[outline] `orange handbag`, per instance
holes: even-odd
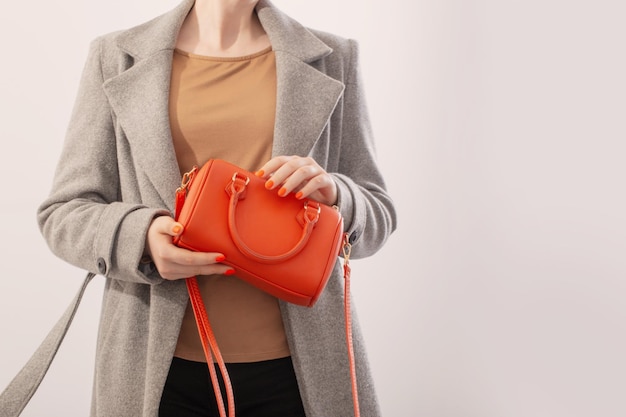
[[[223,263],[233,267],[238,277],[268,293],[291,303],[306,306],[312,306],[323,290],[338,258],[342,241],[343,225],[342,217],[337,209],[311,200],[299,200],[291,194],[282,198],[264,188],[265,181],[257,176],[223,160],[210,160],[200,169],[195,168],[184,175],[183,184],[177,194],[177,199],[185,199],[176,220],[183,225],[183,232],[173,241],[177,246],[195,251],[223,253],[227,258]]]
[[[351,247],[347,234],[343,234],[343,222],[338,209],[310,200],[300,200],[291,195],[281,197],[265,189],[264,180],[245,170],[222,160],[210,160],[201,168],[195,167],[183,176],[181,187],[176,192],[176,220],[183,225],[183,230],[173,241],[177,246],[195,251],[223,253],[227,258],[223,263],[234,267],[237,277],[285,301],[311,307],[321,294],[340,255],[344,258],[343,268],[345,284],[344,304],[346,336],[349,360],[354,412],[355,417],[360,417],[352,336],[350,306],[350,274],[349,259]],[[207,363],[216,362],[225,383],[227,405],[225,406],[214,366],[208,366],[220,416],[235,417],[234,395],[228,372],[212,330],[195,276],[185,279]]]

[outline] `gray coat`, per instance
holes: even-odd
[[[40,229],[55,254],[73,264],[106,277],[98,344],[91,416],[157,417],[160,398],[188,299],[184,282],[163,280],[153,266],[140,263],[148,226],[157,213],[171,213],[180,176],[171,138],[168,116],[168,100],[172,53],[180,27],[194,0],[185,0],[177,8],[138,27],[100,37],[92,43],[50,197],[39,208]],[[353,243],[353,258],[369,256],[378,250],[395,227],[395,213],[375,161],[374,148],[360,83],[355,42],[324,33],[306,29],[263,0],[256,9],[275,51],[277,72],[277,103],[273,155],[289,154],[310,155],[332,175],[338,185],[340,210]],[[353,415],[342,309],[342,278],[338,262],[324,294],[312,309],[281,303],[281,309],[304,406],[308,417],[339,417]],[[367,417],[380,415],[357,322],[354,331],[362,415]]]

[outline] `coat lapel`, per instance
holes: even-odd
[[[131,146],[132,155],[138,168],[146,175],[159,194],[163,203],[169,210],[173,210],[174,191],[180,183],[180,175],[172,140],[168,110],[171,57],[171,51],[162,51],[139,62],[130,69],[105,83],[105,90],[109,98],[110,103]]]
[[[321,134],[343,92],[344,87],[342,83],[327,76],[309,64],[332,53],[331,49],[300,24],[278,10],[269,1],[261,0],[256,9],[260,20],[269,37],[276,57],[277,79],[277,103],[273,150],[272,155],[307,155]]]
[[[106,81],[103,86],[113,110],[130,144],[135,163],[156,189],[164,206],[173,211],[175,189],[180,185],[180,174],[172,139],[169,118],[169,97],[172,56],[179,30],[195,0],[185,0],[175,9],[144,24],[121,33],[117,40],[118,47],[132,58],[133,65],[118,75]]]
[[[343,91],[344,86],[341,82],[331,79],[304,62],[284,52],[276,51],[277,71],[277,103],[273,150],[272,155],[308,155],[327,123]]]
[[[173,211],[174,190],[179,186],[180,174],[172,141],[168,110],[172,54],[181,25],[195,0],[184,0],[176,9],[142,25],[121,33],[118,38],[118,47],[131,58],[133,65],[104,83],[104,88],[114,113],[130,144],[136,164],[145,174],[157,191],[164,205]],[[273,155],[307,155],[319,138],[342,94],[344,87],[342,83],[327,76],[313,67],[311,63],[331,53],[331,49],[306,29],[271,5],[269,1],[261,0],[257,6],[257,13],[275,51],[277,72],[277,104],[274,136]]]

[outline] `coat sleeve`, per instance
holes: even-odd
[[[104,39],[100,38],[92,42],[84,70],[60,159],[54,176],[51,193],[38,209],[38,223],[42,233],[53,253],[70,263],[86,270],[113,278],[142,283],[157,283],[162,281],[152,264],[141,262],[148,227],[155,216],[170,214],[166,211],[121,201],[115,133],[111,111],[102,87],[101,45]]]
[[[396,212],[391,199],[387,192],[383,177],[376,162],[376,153],[358,64],[358,46],[355,41],[349,40],[349,56],[345,79],[345,88],[341,106],[342,117],[340,158],[338,172],[332,174],[338,186],[338,205],[345,222],[345,229],[349,234],[352,245],[352,258],[359,258],[370,256],[382,247],[389,236],[396,228]]]

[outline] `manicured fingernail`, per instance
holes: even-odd
[[[234,275],[235,274],[235,270],[234,269],[230,269],[228,270],[223,274],[229,276],[231,275]]]
[[[265,184],[265,188],[267,189],[271,189],[274,185],[274,182],[272,180],[268,180]]]
[[[215,259],[216,262],[222,262],[226,259],[224,255],[218,255]]]
[[[261,177],[263,177],[265,173],[264,170],[260,170],[256,172],[256,176]]]
[[[282,197],[283,196],[287,194],[287,191],[285,187],[283,187],[279,190],[278,195]]]
[[[300,191],[296,193],[295,196],[297,199],[301,199],[303,195],[303,193],[304,192]]]
[[[182,230],[182,226],[178,224],[177,224],[172,227],[172,232],[175,234],[179,234]]]

